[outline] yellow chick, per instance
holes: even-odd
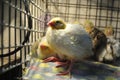
[[[108,37],[113,37],[114,35],[114,31],[112,26],[108,26],[110,27],[106,27],[104,30],[104,34]]]
[[[85,27],[86,32],[88,32],[92,39],[93,44],[94,58],[99,61],[103,61],[103,56],[105,55],[106,51],[105,51],[107,43],[107,39],[105,34],[100,30],[97,28],[95,28],[95,27],[91,21],[90,20],[86,20],[84,24],[84,29]]]
[[[52,45],[52,49],[54,49],[57,54],[58,55],[60,59],[65,60],[66,60],[68,61],[64,63],[67,65],[69,65],[68,68],[68,70],[59,74],[59,75],[63,75],[68,74],[71,70],[73,63],[73,62],[81,60],[84,60],[89,57],[93,55],[92,46],[93,48],[92,41],[89,35],[85,30],[82,25],[78,24],[69,24],[68,22],[68,24],[63,20],[60,18],[53,18],[48,24],[48,29],[46,33],[46,37],[48,42],[51,47]]]
[[[44,59],[45,59],[51,56],[55,56],[56,55],[52,49],[50,47],[47,41],[46,37],[44,37],[34,43],[31,48],[31,54],[30,55],[35,58]]]
[[[90,20],[86,20],[84,23],[84,26],[83,26],[88,33],[89,33],[95,28],[93,24]]]

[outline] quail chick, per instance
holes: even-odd
[[[68,67],[67,71],[60,73],[58,74],[60,75],[64,75],[70,73],[70,72],[72,68],[72,66],[75,61],[84,60],[89,57],[93,55],[92,46],[93,48],[92,41],[89,35],[85,30],[82,25],[76,24],[71,24],[67,23],[63,20],[60,18],[53,18],[48,24],[49,27],[48,28],[46,35],[47,40],[50,46],[52,46],[52,50],[53,48],[57,54],[58,55],[60,59],[65,60],[67,60],[66,65],[68,65]]]
[[[102,62],[103,61],[103,57],[104,57],[106,52],[107,40],[106,36],[102,31],[95,27],[91,21],[90,20],[86,20],[84,24],[84,29],[85,27],[86,33],[87,31],[92,39],[93,46],[93,50],[94,54],[93,58],[98,61]]]
[[[114,38],[114,31],[112,26],[108,26],[110,27],[106,27],[104,30],[104,32],[107,37],[107,46],[106,50],[107,50],[106,54],[104,58],[105,61],[113,61],[117,58],[120,57],[120,42]]]
[[[49,45],[47,41],[46,37],[42,37],[42,38],[34,43],[31,48],[31,54],[30,52],[31,57],[38,58],[39,59],[43,59],[43,60],[49,57],[56,56],[56,52],[55,54],[54,52]]]

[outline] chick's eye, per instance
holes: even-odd
[[[56,23],[62,23],[60,21],[56,21]]]

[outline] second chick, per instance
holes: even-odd
[[[94,54],[93,58],[98,61],[102,62],[104,58],[106,52],[107,40],[106,36],[102,31],[95,27],[91,21],[87,20],[86,20],[84,24],[84,27],[87,32],[88,32],[92,39],[93,45],[93,50]]]

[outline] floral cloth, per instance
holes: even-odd
[[[120,80],[120,67],[111,65],[109,64],[105,64],[97,62],[93,62],[87,61],[82,62],[82,61],[78,63],[74,63],[74,65],[71,72],[71,77],[70,75],[62,76],[57,76],[56,74],[61,71],[62,71],[66,70],[62,68],[58,68],[54,67],[56,66],[55,62],[43,63],[42,60],[36,59],[32,59],[30,62],[29,68],[28,66],[26,69],[26,71],[24,76],[23,77],[24,80]]]

